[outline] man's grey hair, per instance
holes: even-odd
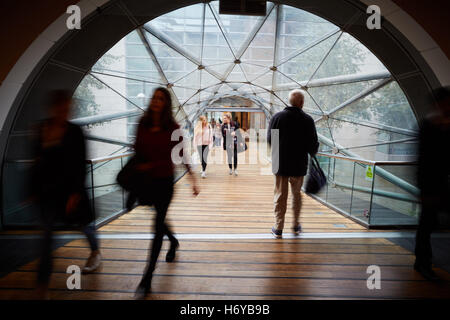
[[[295,89],[289,92],[289,104],[292,106],[294,106],[302,108],[304,103],[305,93],[303,90],[299,89]]]

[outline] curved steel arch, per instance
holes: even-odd
[[[51,89],[61,88],[74,92],[80,82],[100,57],[128,33],[142,26],[151,19],[176,9],[205,1],[185,0],[169,1],[111,0],[100,8],[83,19],[81,30],[68,30],[64,36],[52,46],[30,74],[17,95],[9,111],[1,132],[0,149],[2,177],[2,186],[6,183],[3,169],[6,161],[31,158],[33,150],[28,140],[31,134],[29,125],[43,115],[47,94]],[[364,45],[386,66],[394,80],[398,82],[419,121],[435,108],[429,101],[433,89],[438,87],[439,83],[431,69],[420,54],[398,30],[384,19],[381,30],[367,30],[366,25],[366,5],[357,0],[324,0],[319,2],[314,0],[284,0],[276,4],[284,4],[310,12],[331,22],[360,41]]]

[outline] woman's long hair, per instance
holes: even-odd
[[[206,117],[204,116],[200,116],[198,121],[195,127],[194,131],[194,135],[199,134],[197,133],[202,133],[203,129],[202,120],[205,119],[206,121]],[[208,124],[205,126],[208,127]]]
[[[166,103],[161,113],[161,126],[165,131],[176,125],[176,122],[173,116],[172,111],[172,100],[170,92],[166,88],[162,87],[157,87],[154,91],[153,95],[158,91],[162,92],[164,95]],[[144,125],[148,127],[153,127],[153,116],[154,118],[153,112],[150,107],[151,101],[150,101],[149,105],[144,115],[143,120]]]

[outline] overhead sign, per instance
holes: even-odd
[[[266,1],[256,0],[219,0],[219,14],[241,15],[262,16],[266,16]]]

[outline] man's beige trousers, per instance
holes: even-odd
[[[283,230],[287,206],[288,190],[288,183],[290,184],[291,190],[293,209],[293,227],[299,225],[299,218],[301,206],[301,195],[300,191],[304,180],[304,176],[291,177],[283,176],[279,176],[275,175],[274,198],[274,202],[275,224],[274,228],[277,230]]]

